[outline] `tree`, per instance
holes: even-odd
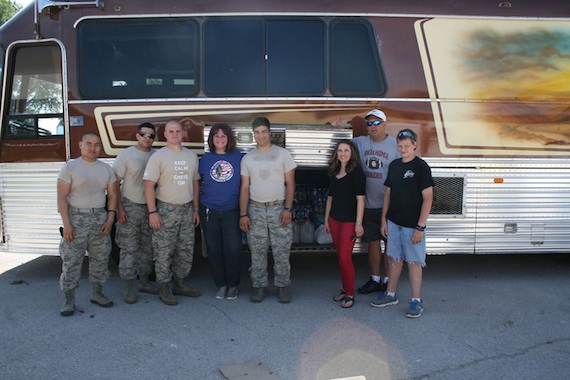
[[[13,0],[0,0],[0,24],[4,23],[20,10],[22,6],[18,4]]]

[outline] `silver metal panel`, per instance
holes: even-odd
[[[284,146],[291,154],[300,169],[305,167],[326,169],[331,155],[335,145],[338,140],[352,138],[352,129],[344,128],[324,128],[320,126],[317,128],[310,128],[307,126],[302,126],[288,125],[286,129],[278,125],[271,125],[272,137],[276,139],[275,144],[281,145],[282,134],[284,134]],[[255,147],[251,125],[232,125],[235,134],[238,142],[237,146],[239,150],[246,152]],[[204,127],[204,143],[206,147],[210,127]]]
[[[465,215],[453,218],[430,215],[428,221],[427,240],[429,253],[527,253],[566,252],[570,246],[570,172],[566,169],[533,169],[531,160],[527,160],[527,168],[514,167],[498,169],[458,168],[452,169],[457,173],[463,173],[466,179],[465,204]],[[432,167],[434,176],[440,176],[442,169]],[[496,166],[490,159],[486,166]]]
[[[17,252],[28,253],[57,254],[60,240],[59,228],[62,220],[57,212],[57,175],[63,163],[18,163],[16,164],[0,164],[0,181],[2,185],[0,192],[0,197],[2,204],[5,243],[0,244],[0,252]]]

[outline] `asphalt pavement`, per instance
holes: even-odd
[[[342,309],[331,298],[340,290],[340,278],[334,253],[302,254],[292,255],[292,304],[277,303],[275,288],[271,287],[269,297],[259,304],[249,302],[250,282],[247,273],[248,259],[244,256],[244,268],[239,297],[235,300],[216,300],[214,286],[205,257],[198,256],[187,283],[202,290],[200,298],[179,297],[178,306],[164,306],[156,296],[140,293],[136,305],[125,304],[122,299],[123,287],[115,265],[111,265],[112,274],[103,292],[116,303],[112,308],[102,308],[90,303],[86,260],[77,299],[78,312],[72,317],[61,317],[58,312],[64,297],[57,286],[62,264],[58,256],[25,256],[32,261],[19,265],[20,255],[0,253],[0,379],[224,379],[220,367],[257,363],[275,378],[285,380],[334,379],[361,376],[366,379],[568,379],[570,366],[570,255],[463,255],[429,256],[424,274],[423,298],[425,305],[424,315],[418,319],[404,318],[410,291],[405,269],[398,290],[400,304],[379,309],[368,305],[377,295],[357,295],[355,305],[349,309]],[[358,286],[364,282],[368,274],[366,255],[354,256]]]

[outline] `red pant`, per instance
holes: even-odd
[[[355,236],[355,222],[340,222],[329,216],[329,225],[332,237],[337,253],[340,272],[342,281],[343,289],[348,296],[354,296],[355,280],[355,273],[352,256],[354,245],[353,237]]]

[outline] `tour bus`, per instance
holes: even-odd
[[[413,0],[399,1],[377,0],[341,1],[317,0],[72,0],[36,0],[0,28],[0,46],[3,57],[0,138],[0,251],[57,254],[60,239],[56,195],[57,173],[66,161],[79,156],[78,140],[88,130],[102,136],[102,160],[111,164],[118,153],[135,143],[136,127],[143,122],[151,122],[159,128],[155,147],[164,146],[163,126],[170,119],[180,120],[186,131],[185,145],[201,156],[207,148],[207,133],[213,124],[223,122],[234,127],[239,149],[245,152],[255,146],[250,122],[262,115],[272,122],[273,142],[290,150],[296,164],[295,223],[311,223],[313,228],[322,223],[328,180],[328,161],[336,141],[367,134],[363,118],[371,109],[382,109],[387,116],[386,132],[394,137],[400,129],[411,128],[419,135],[417,154],[430,163],[435,181],[434,204],[426,228],[428,254],[489,254],[570,252],[570,3],[566,0],[511,0]],[[294,251],[319,251],[332,246],[305,241],[293,244]]]

